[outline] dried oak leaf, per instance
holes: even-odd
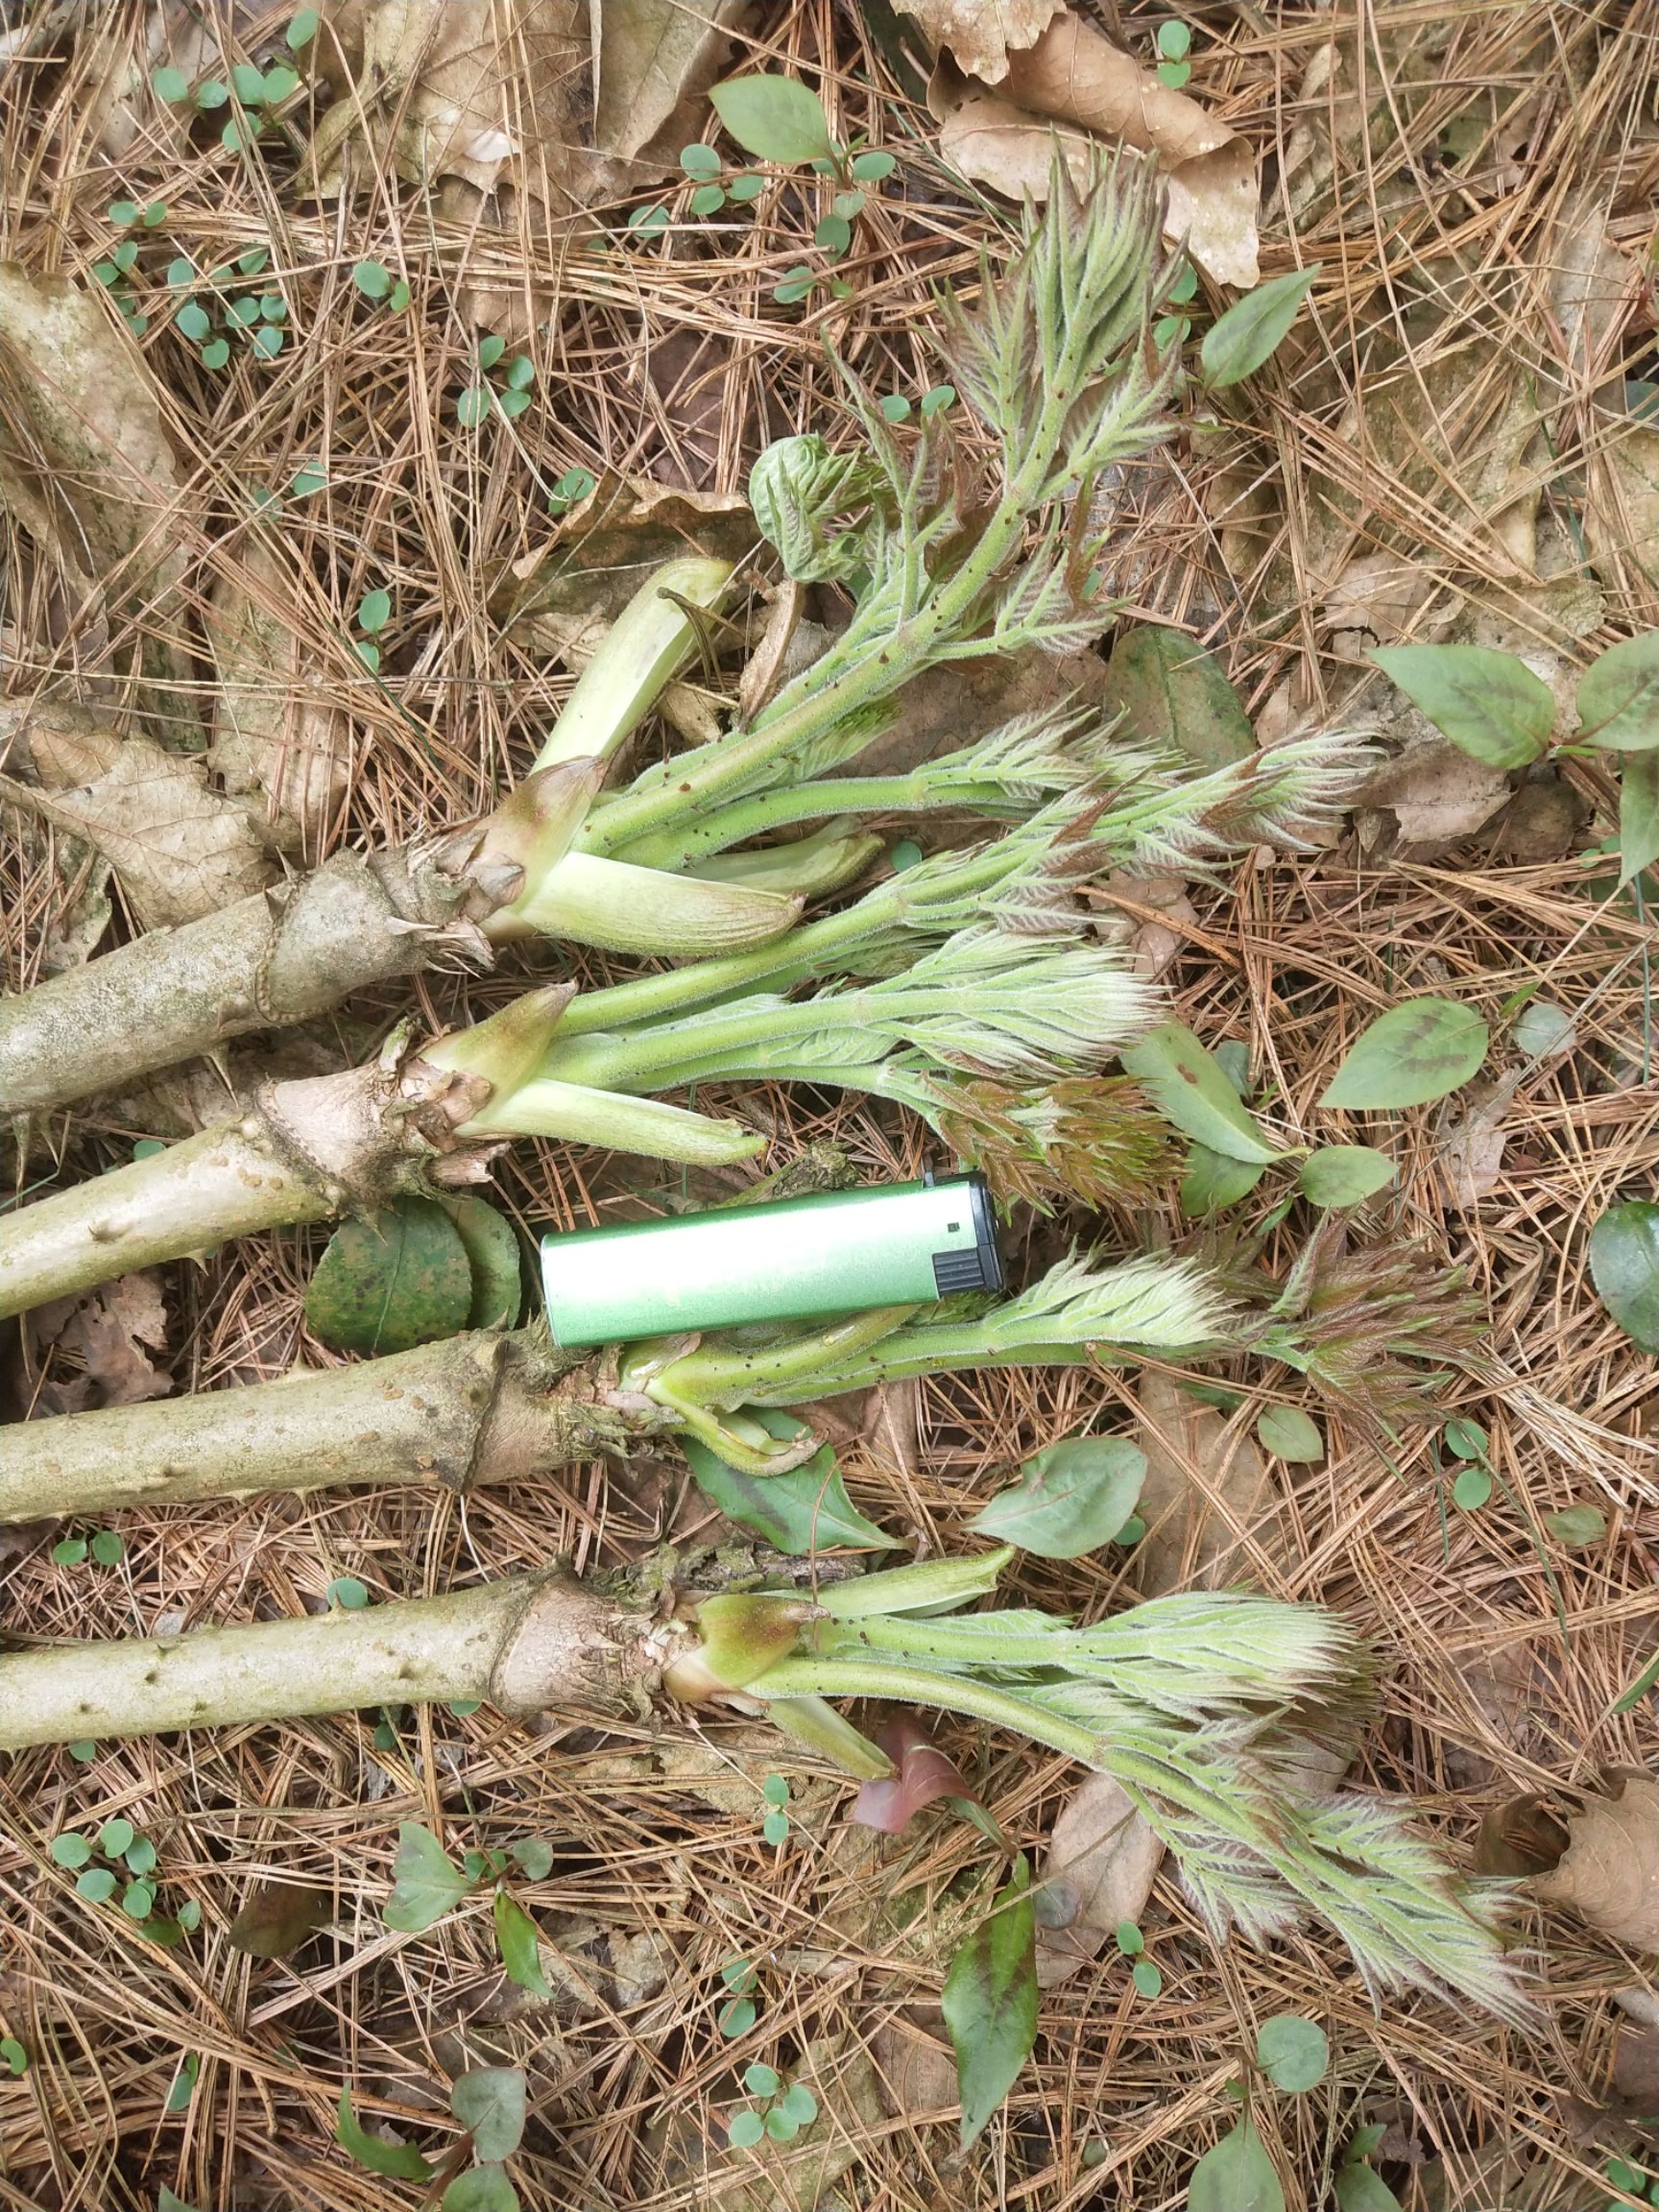
[[[1535,1880],[1535,1892],[1548,1903],[1569,1907],[1600,1932],[1634,1950],[1659,1952],[1659,1780],[1646,1775],[1623,1780],[1617,1795],[1592,1799],[1568,1823],[1570,1841],[1556,1868]]]
[[[1037,1935],[1037,1970],[1040,1985],[1050,1988],[1070,1979],[1097,1956],[1121,1923],[1140,1919],[1166,1848],[1114,1777],[1091,1772],[1075,1787],[1057,1816],[1044,1859],[1040,1887],[1050,1910],[1040,1917]]]
[[[934,50],[947,50],[962,69],[991,84],[1007,78],[1014,52],[1030,47],[1063,10],[1062,0],[894,0],[898,10],[913,17]]]
[[[1136,1440],[1148,1462],[1137,1511],[1148,1527],[1133,1556],[1138,1587],[1148,1598],[1175,1590],[1231,1586],[1251,1573],[1253,1549],[1262,1542],[1260,1523],[1275,1512],[1280,1499],[1272,1477],[1247,1430],[1196,1402],[1166,1378],[1149,1373],[1140,1388],[1142,1421]]]

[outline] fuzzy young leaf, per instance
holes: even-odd
[[[1593,1226],[1589,1243],[1589,1262],[1595,1288],[1609,1315],[1645,1352],[1659,1353],[1659,1205],[1647,1201],[1628,1201],[1610,1208]]]
[[[1286,2200],[1275,2171],[1253,2123],[1245,2118],[1197,2163],[1190,2184],[1187,2212],[1286,2212]]]
[[[1298,1187],[1313,1205],[1323,1208],[1348,1207],[1361,1202],[1396,1180],[1396,1166],[1384,1154],[1366,1146],[1330,1146],[1314,1151],[1306,1159],[1298,1175]]]
[[[1377,648],[1369,655],[1412,704],[1464,753],[1492,767],[1508,770],[1527,766],[1544,752],[1555,718],[1555,703],[1550,687],[1513,654],[1469,644],[1425,644]]]
[[[1034,1920],[1027,1863],[1022,1855],[987,1917],[963,1939],[950,1960],[942,1994],[943,2010],[955,2054],[961,2101],[961,2138],[964,2149],[973,2143],[997,2110],[1029,2057],[1035,2039],[1039,2006]]]
[[[1609,648],[1593,662],[1578,683],[1575,703],[1580,721],[1579,738],[1621,752],[1647,752],[1659,746],[1659,632],[1648,632]]]
[[[1257,2039],[1257,2064],[1278,2089],[1289,2093],[1306,2093],[1317,2085],[1328,2070],[1330,2056],[1328,2038],[1316,2023],[1293,2014],[1278,2014],[1263,2022]]]
[[[1156,1108],[1179,1130],[1214,1150],[1241,1161],[1268,1163],[1279,1156],[1242,1104],[1224,1071],[1190,1030],[1172,1020],[1158,1025],[1120,1054],[1123,1068],[1144,1085]]]
[[[451,2107],[456,2119],[470,2133],[476,2157],[483,2163],[497,2163],[515,2154],[522,2138],[526,2110],[526,2081],[522,2069],[508,2067],[481,2067],[460,2075],[452,2086]]]
[[[829,157],[834,149],[821,100],[798,80],[779,75],[748,75],[715,85],[709,96],[724,127],[746,151],[761,159],[789,164]]]
[[[554,1995],[540,1963],[540,1940],[536,1925],[528,1913],[507,1892],[498,1890],[492,1905],[497,1948],[508,1980],[551,2003]]]
[[[1619,835],[1620,866],[1620,889],[1659,859],[1659,749],[1627,755],[1620,778]]]
[[[389,2177],[425,2183],[436,2171],[413,2145],[390,2145],[365,2130],[353,2115],[349,2088],[341,2089],[337,2110],[336,2140],[349,2155],[369,2171]]]
[[[1346,1055],[1336,1074],[1317,1102],[1323,1107],[1383,1110],[1415,1106],[1438,1100],[1471,1079],[1484,1060],[1489,1041],[1486,1022],[1471,1007],[1440,998],[1424,997],[1394,1007],[1368,1025]]]
[[[1254,732],[1238,694],[1217,658],[1189,637],[1161,625],[1148,624],[1132,627],[1115,647],[1107,670],[1101,704],[1122,714],[1125,734],[1184,754],[1207,767],[1221,768],[1249,757],[1256,750]]]
[[[454,1334],[467,1326],[474,1293],[473,1268],[461,1234],[443,1205],[431,1199],[407,1197],[374,1214],[345,1221],[330,1240],[310,1281],[305,1305],[307,1325],[330,1347],[371,1355],[395,1353]]]
[[[1317,264],[1258,286],[1229,307],[1206,334],[1199,352],[1203,381],[1213,390],[1224,389],[1245,378],[1265,363],[1286,336],[1303,301],[1321,273],[1322,264]]]
[[[1133,1445],[1118,1438],[1080,1437],[1059,1442],[1022,1464],[1020,1481],[992,1500],[968,1526],[973,1532],[1013,1544],[1043,1558],[1076,1559],[1115,1540],[1134,1510],[1147,1470],[1145,1455]]]
[[[722,1514],[793,1557],[830,1548],[892,1551],[897,1542],[856,1510],[848,1494],[832,1448],[826,1444],[799,1469],[761,1478],[731,1466],[704,1444],[684,1436],[679,1444],[699,1488]],[[768,1408],[748,1408],[746,1417],[757,1421],[769,1435],[784,1442],[805,1432],[805,1423]]]
[[[433,1833],[421,1824],[407,1822],[400,1825],[393,1893],[382,1914],[387,1926],[400,1933],[421,1933],[433,1926],[473,1890],[474,1882],[451,1861]]]
[[[1317,1426],[1307,1413],[1294,1407],[1274,1407],[1266,1409],[1257,1422],[1257,1435],[1264,1449],[1289,1463],[1316,1463],[1325,1457],[1325,1441]]]

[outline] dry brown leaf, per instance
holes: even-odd
[[[593,136],[600,152],[624,158],[649,156],[658,141],[666,166],[676,161],[681,146],[704,133],[708,120],[697,105],[725,65],[732,31],[745,12],[745,0],[705,0],[691,8],[683,0],[593,0],[596,90]]]
[[[178,757],[137,736],[119,737],[104,723],[81,710],[43,703],[28,709],[0,703],[0,759],[32,773],[32,782],[0,776],[0,798],[89,842],[112,864],[136,916],[145,927],[176,926],[212,913],[270,884],[276,872],[244,806],[207,789],[202,760]]]
[[[292,623],[275,611],[293,599],[295,586],[268,548],[254,544],[238,571],[222,573],[213,591],[208,636],[219,677],[210,761],[231,794],[260,792],[266,803],[266,818],[277,845],[301,849],[310,860],[320,857],[327,831],[349,780],[348,723],[314,672],[314,657],[305,651]]]
[[[587,498],[561,519],[541,545],[500,576],[493,595],[507,624],[540,649],[562,654],[572,645],[571,619],[613,621],[653,569],[677,557],[696,553],[737,563],[752,552],[760,540],[746,501],[734,495],[684,491],[607,472]],[[557,619],[539,635],[537,624],[543,615]]]
[[[962,70],[992,85],[1008,76],[1015,53],[1032,46],[1063,9],[1064,0],[894,0],[899,11],[914,17],[932,49],[948,51]]]
[[[1461,1211],[1472,1211],[1494,1190],[1502,1177],[1507,1133],[1501,1124],[1522,1082],[1521,1072],[1496,1083],[1481,1085],[1449,1125],[1437,1148],[1437,1163],[1441,1182],[1449,1202]]]
[[[143,619],[140,669],[155,687],[146,700],[157,735],[182,747],[199,733],[191,695],[192,667],[182,633],[183,517],[176,461],[163,432],[156,390],[134,343],[99,295],[84,291],[65,276],[32,273],[0,261],[0,499],[36,543],[56,556],[87,614],[98,598]]]
[[[1613,1940],[1642,1952],[1659,1951],[1659,1780],[1647,1775],[1624,1778],[1616,1795],[1589,1800],[1568,1823],[1570,1843],[1557,1867],[1534,1882],[1535,1892],[1549,1904],[1568,1907]]]
[[[1040,1985],[1050,1988],[1069,1980],[1098,1955],[1120,1923],[1140,1919],[1166,1848],[1114,1777],[1091,1772],[1075,1787],[1057,1817],[1045,1853],[1041,1878],[1048,1911],[1037,1930],[1037,1969]]]
[[[1405,635],[1433,588],[1432,576],[1420,565],[1400,554],[1377,551],[1350,560],[1329,590],[1321,613],[1333,632],[1333,650],[1338,658],[1360,661],[1369,644],[1397,640]]]
[[[1017,198],[1029,189],[1038,201],[1046,197],[1049,156],[1056,122],[1158,156],[1170,186],[1166,234],[1185,241],[1194,260],[1219,282],[1248,288],[1259,280],[1255,150],[1184,93],[1172,90],[1091,26],[1063,12],[1027,51],[1010,54],[1005,100],[939,73],[929,93],[943,121],[941,151],[964,175]],[[1080,173],[1088,141],[1063,130],[1058,135],[1069,161]]]
[[[148,1352],[165,1350],[168,1326],[157,1275],[143,1270],[120,1278],[81,1299],[44,1310],[34,1330],[38,1344],[67,1358],[81,1372],[68,1386],[75,1410],[134,1403],[169,1393],[172,1377],[148,1358]]]
[[[1510,785],[1506,772],[1476,760],[1435,732],[1411,741],[1402,753],[1374,772],[1358,794],[1362,807],[1373,810],[1388,809],[1393,815],[1400,844],[1452,844],[1473,833],[1509,803]],[[1366,841],[1366,826],[1361,822],[1361,838]]]
[[[961,2102],[954,2058],[948,2041],[941,2009],[919,2007],[908,2008],[893,2019],[880,2021],[871,2039],[871,2053],[889,2112],[914,2121],[926,2114],[952,2114]]]
[[[1148,1374],[1140,1388],[1141,1430],[1137,1440],[1148,1462],[1137,1511],[1148,1527],[1134,1552],[1138,1587],[1145,1597],[1184,1589],[1226,1587],[1249,1576],[1252,1551],[1262,1544],[1259,1524],[1277,1506],[1278,1493],[1270,1474],[1247,1430],[1194,1401],[1166,1377]]]

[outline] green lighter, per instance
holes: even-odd
[[[882,1186],[543,1238],[541,1257],[548,1321],[559,1345],[579,1346],[774,1320],[791,1320],[935,1301],[958,1291],[1000,1288],[1004,1280],[990,1195],[982,1176]]]

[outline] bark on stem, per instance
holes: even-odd
[[[180,928],[157,930],[46,983],[0,1001],[0,1117],[51,1108],[123,1084],[250,1031],[296,1024],[325,1012],[357,990],[466,953],[487,967],[493,955],[478,925],[517,888],[517,870],[489,858],[456,870],[445,854],[405,848],[383,854],[340,855],[306,876]]]
[[[430,1178],[450,1185],[478,1180],[498,1143],[458,1149],[454,1130],[488,1099],[489,1083],[405,1058],[396,1043],[375,1064],[333,1076],[264,1086],[252,1112],[230,1123],[0,1217],[0,1319],[58,1297],[72,1296],[116,1275],[182,1257],[276,1225],[327,1218],[352,1208],[373,1209],[402,1190],[421,1190]]]
[[[510,1334],[478,1331],[362,1364],[291,1375],[268,1383],[25,1423],[9,1429],[0,1461],[0,1523],[100,1513],[126,1506],[332,1486],[436,1482],[458,1490],[527,1478],[596,1454],[624,1452],[632,1439],[670,1426],[671,1416],[643,1407],[627,1414],[605,1403],[585,1360],[555,1347],[540,1325]]]
[[[443,1597],[153,1640],[65,1644],[0,1657],[0,1751],[86,1738],[100,1740],[206,1726],[229,1725],[407,1703],[481,1699],[515,1717],[552,1707],[607,1716],[654,1690],[677,1631],[659,1627],[618,1595],[556,1572],[506,1579]]]

